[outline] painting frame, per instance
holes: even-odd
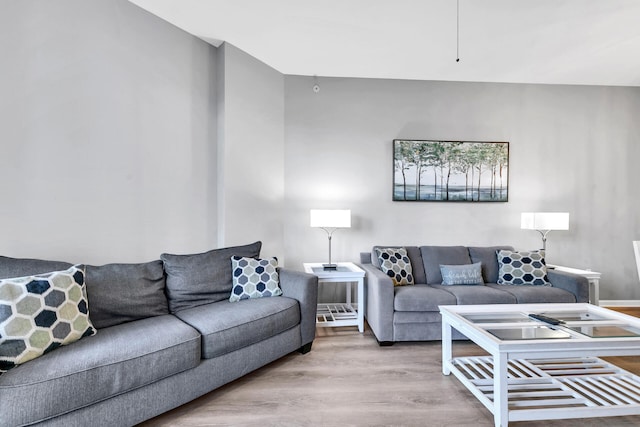
[[[406,202],[504,203],[508,202],[509,184],[509,141],[460,141],[425,139],[393,139],[392,200]]]

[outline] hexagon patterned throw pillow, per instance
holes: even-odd
[[[412,267],[408,254],[405,248],[377,248],[375,249],[380,265],[380,269],[388,276],[392,279],[394,286],[413,285],[414,281]]]
[[[497,258],[499,269],[498,279],[497,283],[503,285],[537,285],[548,286],[552,285],[548,282],[544,250],[524,251],[497,250]]]
[[[231,258],[232,264],[233,287],[229,301],[235,302],[246,299],[276,296],[282,295],[282,291],[279,285],[279,275],[277,269],[277,260],[275,257],[270,259],[257,259],[245,257],[234,256]]]
[[[94,335],[96,331],[89,318],[86,291],[84,281],[84,266],[76,265],[67,270],[39,275],[0,280],[0,373],[40,356],[62,345],[70,344],[85,336]]]

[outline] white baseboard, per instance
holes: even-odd
[[[640,307],[640,300],[600,300],[599,302],[599,306],[604,306],[604,307],[608,306],[613,307]]]

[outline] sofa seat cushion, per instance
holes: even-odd
[[[297,300],[285,297],[267,298],[247,299],[236,302],[222,301],[180,311],[176,315],[182,320],[195,328],[202,336],[202,358],[209,359],[235,351],[279,334],[299,324],[301,319],[299,305]]]
[[[434,323],[441,322],[441,314],[437,311],[396,311],[394,313],[393,322],[394,326],[402,324],[415,324]]]
[[[103,329],[97,334],[56,350],[11,370],[0,376],[0,415],[5,425],[20,425],[34,423],[72,411],[149,384],[197,366],[200,360],[200,336],[196,330],[173,316],[165,315],[135,321]]]
[[[575,295],[565,290],[548,286],[528,285],[507,285],[489,284],[488,287],[509,293],[515,297],[518,303],[522,304],[531,303],[575,303],[576,301]]]
[[[452,294],[436,288],[426,285],[416,285],[412,286],[407,286],[395,287],[394,308],[395,311],[414,311],[418,312],[422,311],[435,312],[439,312],[438,305],[456,305],[456,298]]]
[[[455,297],[455,302],[452,304],[462,305],[485,304],[515,304],[517,301],[514,295],[501,289],[496,289],[486,286],[451,285],[433,285],[432,287],[436,289],[440,289],[450,293]]]

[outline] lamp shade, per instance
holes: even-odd
[[[351,228],[351,210],[326,210],[312,209],[310,212],[310,227],[327,228]]]
[[[521,229],[540,230],[569,230],[569,213],[559,212],[538,212],[534,213],[521,213]]]

